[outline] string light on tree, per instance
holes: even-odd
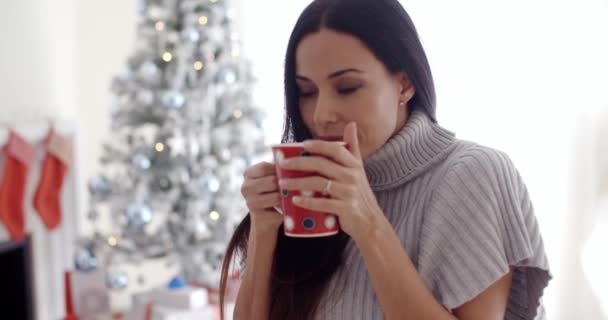
[[[116,246],[118,244],[118,240],[114,237],[113,236],[109,237],[107,241],[110,246]]]
[[[214,211],[210,212],[209,216],[211,220],[216,221],[219,219],[219,213],[217,211]]]
[[[164,52],[162,55],[162,59],[166,62],[170,62],[172,60],[173,56],[170,52]]]

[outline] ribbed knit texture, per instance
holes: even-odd
[[[378,150],[364,160],[365,170],[371,187],[380,205],[422,278],[437,300],[447,309],[451,310],[471,300],[508,272],[509,266],[515,267],[505,320],[523,319],[530,320],[535,318],[543,291],[551,278],[540,232],[526,187],[510,159],[505,153],[473,143],[456,139],[453,133],[432,122],[423,112],[414,111],[405,126]],[[317,314],[317,319],[383,319],[383,313],[372,286],[363,260],[352,240],[344,251],[344,263],[332,278]]]

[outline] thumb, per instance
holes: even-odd
[[[345,127],[344,132],[343,140],[347,143],[348,143],[348,148],[353,155],[359,159],[361,159],[361,155],[359,145],[357,134],[357,127],[356,122],[351,122]]]

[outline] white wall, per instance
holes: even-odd
[[[74,1],[76,15],[72,17],[76,27],[72,31],[76,40],[76,76],[77,90],[76,95],[78,103],[77,114],[81,130],[82,149],[83,177],[91,177],[97,173],[100,167],[99,160],[101,153],[101,142],[109,140],[110,128],[110,110],[112,99],[110,88],[112,78],[127,71],[127,58],[132,54],[134,47],[138,17],[136,9],[138,1],[134,0],[110,0],[108,1]],[[90,231],[90,225],[84,224],[80,227],[85,233]],[[82,199],[87,199],[88,195],[85,191]]]
[[[109,86],[112,77],[126,70],[126,60],[134,45],[136,21],[136,0],[83,1],[67,0],[9,0],[0,2],[1,17],[0,22],[0,36],[1,41],[0,61],[0,124],[4,126],[50,119],[74,122],[78,129],[82,163],[82,177],[89,177],[97,173],[101,152],[101,141],[108,137],[110,120],[110,101]],[[81,181],[81,199],[86,203],[85,181]]]
[[[44,1],[0,1],[0,11],[2,15],[0,22],[0,28],[2,43],[0,56],[0,121],[6,123],[22,122],[48,117],[72,117],[76,115],[73,82],[75,65],[73,64],[74,50],[73,28],[71,19],[61,19],[74,16],[71,1],[62,1]]]
[[[72,231],[83,233],[87,231],[83,208],[74,205],[87,203],[86,178],[92,176],[97,170],[101,147],[100,143],[109,133],[109,108],[110,102],[109,87],[111,77],[124,69],[127,55],[132,49],[135,34],[136,0],[83,1],[67,0],[7,0],[0,3],[0,127],[26,128],[43,127],[45,122],[52,120],[68,132],[75,142],[76,158],[81,160],[71,170],[69,177],[78,177],[65,183],[65,193],[76,193],[74,201],[64,205],[65,217],[79,216],[80,227],[69,232],[69,237],[73,239]],[[43,247],[42,256],[36,248],[34,254],[37,261],[35,268],[37,311],[37,320],[57,319],[63,316],[62,282],[58,278],[64,267],[70,267],[71,257],[41,258],[51,248],[61,247],[60,240],[66,237],[54,233],[34,236],[34,244],[49,240]],[[33,215],[28,214],[28,230],[44,231]],[[37,179],[36,167],[27,181]],[[29,130],[22,130],[28,139]],[[63,248],[71,248],[70,244],[65,244]],[[68,198],[73,199],[75,195],[69,194]]]

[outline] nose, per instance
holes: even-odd
[[[330,98],[319,94],[314,111],[313,120],[316,126],[323,128],[329,127],[333,123],[337,122],[338,118],[338,115],[336,111],[336,103],[332,102]]]

